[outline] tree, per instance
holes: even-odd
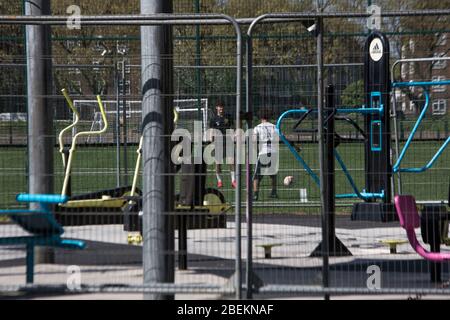
[[[350,84],[349,84],[343,92],[341,98],[342,102],[342,106],[343,105],[347,107],[352,106],[356,106],[361,107],[364,103],[364,84],[363,80],[359,80]]]
[[[448,32],[449,20],[448,16],[425,16],[420,18],[414,17],[404,17],[395,19],[391,26],[398,34],[391,37],[391,41],[395,56],[399,58],[429,58],[437,56],[447,56],[450,50],[450,46],[442,46],[443,36]],[[419,63],[403,64],[402,69],[398,68],[395,74],[395,81],[403,81],[418,80],[431,81],[433,74],[433,70],[436,62],[428,63]],[[448,1],[440,1],[436,0],[426,1],[410,1],[402,0],[389,2],[393,6],[398,6],[399,9],[406,10],[448,9]],[[412,87],[402,87],[400,90],[407,99],[414,104],[416,112],[420,112],[423,105],[424,95],[423,91]]]

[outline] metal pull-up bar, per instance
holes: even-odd
[[[393,173],[402,172],[407,172],[418,173],[423,172],[431,168],[433,165],[442,154],[450,142],[450,137],[448,137],[444,143],[432,157],[430,161],[425,165],[420,167],[404,168],[400,168],[401,163],[403,160],[418,129],[420,125],[425,117],[428,110],[430,104],[430,100],[428,88],[431,86],[450,85],[450,80],[444,80],[442,81],[433,81],[411,82],[396,82],[392,83],[392,88],[409,87],[422,87],[424,90],[425,99],[425,103],[420,115],[408,137],[408,138],[393,168]]]

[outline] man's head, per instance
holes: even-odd
[[[219,100],[216,104],[216,112],[218,116],[223,116],[224,114],[224,106],[222,102],[220,101]]]
[[[267,107],[262,107],[259,112],[259,117],[261,121],[265,122],[271,120],[272,114],[271,109]]]

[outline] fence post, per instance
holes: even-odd
[[[172,52],[171,26],[141,26],[141,34],[142,102],[142,133],[144,138],[143,151],[143,261],[144,285],[150,285],[160,283],[172,283],[174,279],[174,233],[168,213],[173,211],[173,182],[170,173],[171,169],[169,143],[170,139],[167,135],[171,132],[173,124],[173,115],[171,99],[173,67],[170,56]],[[172,13],[172,1],[164,0],[141,0],[141,14]],[[144,294],[144,299],[170,299],[174,296],[159,294]]]
[[[324,289],[329,288],[329,252],[328,233],[329,217],[328,212],[326,212],[328,206],[326,204],[327,185],[325,182],[325,174],[326,166],[325,168],[324,131],[324,82],[323,73],[324,69],[323,40],[323,18],[318,18],[316,23],[317,33],[317,38],[316,42],[317,48],[317,97],[318,119],[318,130],[319,156],[320,178],[320,198],[322,217],[322,239],[323,277],[322,281]],[[329,301],[329,294],[325,294],[325,299]],[[320,13],[322,7],[318,5],[318,9]]]
[[[53,193],[53,148],[54,144],[53,117],[53,109],[49,97],[52,92],[52,66],[50,57],[51,55],[51,26],[27,25],[26,30],[27,80],[27,104],[28,126],[28,172],[29,176],[28,185],[28,192],[32,194],[48,194]],[[50,15],[50,0],[36,0],[25,2],[25,14],[37,16],[40,15]],[[35,259],[37,263],[53,263],[53,249],[41,247],[37,247]],[[37,209],[36,204],[31,204],[30,209]]]

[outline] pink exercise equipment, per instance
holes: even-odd
[[[397,214],[399,218],[401,227],[405,229],[407,234],[408,239],[411,245],[416,252],[421,256],[427,260],[434,262],[442,262],[450,260],[450,253],[431,252],[426,250],[419,242],[415,233],[415,229],[420,227],[420,217],[417,210],[416,202],[414,197],[410,195],[396,195],[394,201]]]

